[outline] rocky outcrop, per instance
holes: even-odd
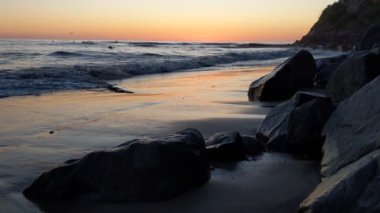
[[[316,65],[315,61],[313,57],[309,52],[305,50],[301,50],[295,55],[277,67],[269,74],[253,82],[250,86],[248,94],[250,100],[253,101],[257,100],[262,101],[281,101],[286,100],[293,96],[300,89],[313,88],[313,81],[316,71]]]
[[[324,155],[321,164],[321,172],[324,178],[322,182],[309,196],[300,206],[300,212],[380,212],[380,136],[379,132],[380,124],[380,109],[379,105],[380,77],[377,78],[357,91],[352,96],[341,102],[335,112],[331,115],[322,132],[326,138],[323,148]]]
[[[341,0],[329,6],[323,11],[323,12],[318,21],[311,29],[309,33],[296,43],[295,45],[313,47],[322,47],[332,49],[338,49],[351,50],[359,46],[362,39],[373,25],[380,23],[380,0]]]
[[[207,182],[210,177],[209,167],[205,155],[205,143],[201,133],[193,129],[187,129],[166,137],[156,138],[145,138],[131,141],[109,151],[103,151],[90,153],[81,159],[56,168],[43,174],[34,181],[32,185],[24,191],[24,195],[31,200],[40,203],[72,200],[90,202],[127,202],[158,201],[168,199]]]
[[[307,156],[311,158],[319,158],[321,154],[321,149],[323,142],[323,140],[320,135],[326,120],[334,109],[334,107],[329,103],[329,99],[323,94],[319,93],[305,92],[299,92],[290,100],[281,104],[273,109],[266,117],[257,131],[257,137],[261,142],[265,144],[268,150],[286,152]]]
[[[209,138],[208,138],[206,142],[206,146],[207,156],[209,160],[215,161],[230,161],[247,160],[244,150],[244,145],[241,136],[238,132],[234,131],[226,132],[217,133]]]
[[[375,54],[365,52],[367,53],[360,53],[357,55],[352,56],[348,59],[341,65],[337,69],[331,77],[326,87],[326,91],[335,103],[338,103],[351,95],[356,91],[379,75],[380,75],[380,55]]]
[[[363,87],[349,98],[339,104],[338,108],[336,110],[331,116],[323,130],[323,135],[325,135],[326,139],[323,149],[324,151],[324,156],[322,162],[322,175],[327,176],[332,175],[344,166],[356,160],[380,146],[380,136],[379,132],[380,126],[380,104],[380,98],[379,94],[380,88],[380,76],[373,81]]]

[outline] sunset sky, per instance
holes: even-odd
[[[292,42],[304,35],[318,18],[324,8],[337,0],[185,0],[63,0],[0,0],[0,38],[75,39],[86,39],[160,41],[183,41],[236,42]]]

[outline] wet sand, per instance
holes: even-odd
[[[236,130],[244,134],[252,134],[270,109],[256,103],[249,103],[246,90],[251,82],[270,71],[273,67],[261,67],[256,69],[194,72],[152,75],[133,78],[116,83],[121,87],[134,91],[134,94],[118,94],[105,91],[79,91],[54,93],[37,96],[15,97],[0,99],[0,133],[0,212],[39,212],[38,208],[24,198],[20,192],[40,174],[66,160],[82,156],[86,153],[115,146],[136,137],[167,134],[186,128],[198,128],[206,138],[217,131]],[[213,171],[211,181],[207,184],[180,197],[169,201],[152,204],[105,204],[93,206],[65,205],[66,209],[62,207],[45,209],[54,212],[60,210],[74,212],[81,211],[92,212],[141,212],[200,212],[294,212],[298,204],[319,182],[318,165],[313,162],[297,160],[285,155],[275,154],[266,154],[258,160],[238,163],[232,167],[223,165]]]

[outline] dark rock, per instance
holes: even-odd
[[[241,136],[238,132],[234,132],[225,132],[217,133],[206,140],[206,145],[207,155],[209,160],[224,161],[247,160],[244,150],[244,145]]]
[[[322,132],[326,138],[323,148],[324,154],[321,165],[322,167],[322,175],[329,176],[335,173],[341,168],[350,163],[355,161],[364,155],[380,147],[380,136],[379,132],[380,128],[380,97],[379,93],[380,89],[380,77],[377,78],[357,91],[352,96],[341,102],[333,114],[331,115]]]
[[[369,203],[362,203],[363,199],[368,195],[368,183],[373,182],[370,184],[376,184],[373,180],[379,174],[378,163],[380,151],[371,153],[359,160],[341,169],[335,174],[324,179],[320,185],[301,203],[299,212],[319,213],[320,212],[355,212],[358,208],[363,209],[373,209],[373,205],[380,200],[367,200]],[[370,212],[368,211],[358,211],[361,212]],[[378,184],[374,187],[379,187]]]
[[[329,6],[325,9],[318,20],[311,29],[309,33],[300,40],[300,41],[295,44],[299,46],[320,47],[330,49],[352,50],[360,44],[360,42],[372,25],[380,23],[380,0],[340,0]]]
[[[124,93],[133,94],[134,92],[124,89],[114,85],[109,85],[107,88],[112,91],[116,93]]]
[[[209,166],[205,157],[205,144],[201,133],[193,129],[187,129],[166,137],[156,138],[144,138],[108,151],[92,152],[76,162],[58,167],[41,175],[33,184],[24,191],[24,195],[31,200],[40,203],[48,203],[56,201],[65,201],[69,200],[87,202],[145,202],[165,200],[178,195],[188,190],[206,183],[210,177]]]
[[[377,172],[377,173],[373,178],[371,182],[367,184],[367,186],[363,191],[361,195],[357,201],[356,200],[354,211],[352,212],[380,212],[380,206],[376,207],[376,205],[380,204],[380,171],[378,167]],[[378,165],[379,167],[379,162]]]
[[[64,164],[71,164],[76,162],[80,160],[81,159],[71,159],[66,161],[65,160]]]
[[[250,136],[244,135],[246,136],[242,136],[243,148],[244,146],[244,152],[248,155],[256,155],[261,153],[265,151],[265,149],[264,145],[259,142],[256,138],[255,136]]]
[[[309,158],[314,159],[320,159],[322,154],[322,148],[324,140],[321,135],[322,130],[327,120],[331,114],[335,109],[334,105],[324,100],[319,99],[315,99],[295,109],[291,112],[289,116],[288,127],[288,149],[290,153],[301,155],[305,155]]]
[[[292,98],[292,100],[295,104],[297,107],[302,105],[310,101],[317,99],[319,99],[327,101],[331,101],[329,97],[326,94],[324,90],[312,90],[308,91],[300,91],[295,94]]]
[[[379,75],[380,73],[380,56],[372,53],[361,53],[363,54],[356,55],[349,58],[337,68],[337,69],[331,77],[326,87],[326,92],[332,99],[334,103],[338,103],[351,95],[356,91]]]
[[[340,65],[347,59],[347,55],[340,55],[340,56],[328,58],[321,59],[317,60],[317,73],[314,80],[314,84],[316,87],[325,88],[330,78],[338,67]]]
[[[380,43],[380,25],[375,25],[371,27],[361,40],[359,48],[361,50],[369,50],[373,48],[377,43]]]
[[[293,96],[298,90],[313,87],[313,79],[316,72],[316,65],[315,61],[313,57],[309,52],[305,50],[301,50],[295,55],[277,67],[269,74],[253,82],[250,86],[248,94],[250,100],[253,101],[257,100],[262,101],[281,101],[286,100]]]
[[[292,99],[277,106],[269,113],[262,123],[257,132],[256,136],[261,143],[266,144],[266,148],[270,151],[291,152],[297,154],[313,156],[316,153],[320,153],[321,148],[314,150],[315,147],[319,148],[322,139],[317,136],[320,132],[325,122],[332,107],[327,97],[323,93],[311,92],[298,92]],[[312,134],[312,138],[308,140],[302,141],[306,136],[302,134]]]
[[[262,143],[266,144],[269,150],[286,151],[286,143],[288,132],[289,115],[297,108],[308,102],[313,100],[318,99],[329,101],[329,100],[324,93],[310,91],[308,92],[302,91],[295,94],[292,99],[279,105],[270,111],[261,124],[256,133],[257,139]],[[279,144],[282,143],[282,145]]]

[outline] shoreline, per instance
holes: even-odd
[[[90,91],[62,92],[33,96],[13,97],[0,100],[1,118],[8,126],[2,126],[3,135],[0,160],[2,173],[10,175],[0,178],[0,191],[5,195],[0,200],[1,208],[15,212],[38,211],[35,206],[24,198],[21,192],[39,174],[69,159],[75,158],[89,152],[111,148],[121,143],[138,137],[162,135],[190,127],[198,128],[207,137],[214,133],[229,130],[237,130],[244,134],[251,134],[260,123],[271,108],[247,101],[246,90],[252,79],[258,78],[270,71],[274,67],[260,67],[248,70],[191,72],[173,73],[127,79],[119,84],[137,92],[133,94],[124,94]],[[228,167],[215,169],[210,185],[207,184],[176,199],[160,203],[131,206],[132,211],[138,211],[146,205],[154,209],[161,205],[163,211],[167,208],[186,208],[183,202],[198,203],[201,196],[204,200],[193,211],[209,208],[223,212],[218,206],[219,202],[225,203],[226,212],[231,212],[237,204],[225,202],[219,193],[234,194],[230,199],[238,199],[244,207],[243,211],[249,212],[253,209],[261,210],[274,204],[270,199],[265,203],[261,201],[254,205],[250,201],[250,197],[264,194],[270,196],[268,188],[251,184],[252,190],[240,193],[240,189],[247,187],[251,181],[257,181],[268,187],[275,183],[282,187],[276,189],[286,196],[296,186],[300,200],[293,198],[278,201],[278,206],[285,202],[288,207],[294,208],[318,183],[318,166],[311,162],[298,160],[279,154],[264,155],[264,160],[242,162],[235,170]],[[301,172],[298,178],[305,179],[301,174],[307,174],[310,179],[301,186],[288,184],[287,178],[279,175],[268,180],[268,176],[273,176],[273,172],[283,172],[293,178],[294,174],[287,169]],[[116,211],[117,204],[110,204],[103,209],[114,206]],[[268,164],[274,170],[266,171]],[[220,183],[223,187],[217,187],[216,183]],[[285,158],[288,164],[281,163]],[[209,207],[207,199],[211,199]],[[241,173],[241,178],[235,175]],[[254,178],[248,174],[253,173]]]

